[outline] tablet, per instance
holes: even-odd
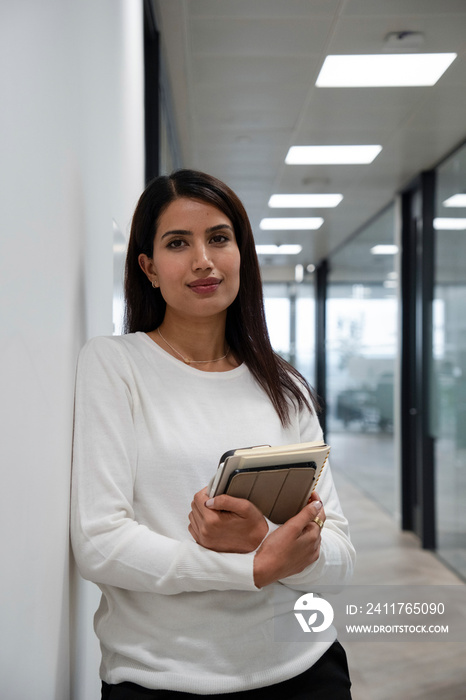
[[[221,456],[216,475],[209,486],[209,497],[225,493],[229,495],[250,500],[273,522],[280,524],[297,514],[307,502],[319,478],[331,448],[322,441],[273,447],[261,446],[231,450]]]

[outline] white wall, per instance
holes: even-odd
[[[88,336],[112,333],[113,245],[113,218],[125,233],[134,205],[143,187],[142,8],[142,0],[18,0],[2,3],[0,11],[0,251],[0,414],[1,424],[0,457],[0,567],[0,696],[9,700],[93,700],[98,694],[96,645],[91,627],[96,588],[75,578],[68,554],[68,513],[73,386],[77,352]]]

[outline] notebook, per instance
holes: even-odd
[[[330,447],[321,441],[271,447],[266,445],[227,451],[220,459],[217,471],[209,486],[209,497],[225,493],[240,498],[246,498],[256,505],[266,517],[275,523],[281,524],[298,513],[306,504],[319,479],[328,457]]]

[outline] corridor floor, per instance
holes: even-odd
[[[347,653],[353,685],[353,700],[466,700],[466,620],[465,616],[464,642],[444,642],[438,636],[435,642],[367,641],[346,641],[344,645]],[[466,585],[463,581],[444,565],[433,553],[420,548],[416,537],[411,533],[400,531],[397,521],[361,492],[338,470],[333,469],[334,477],[343,509],[350,523],[351,537],[357,551],[357,564],[352,584],[437,585]]]

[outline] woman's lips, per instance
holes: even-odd
[[[196,280],[188,285],[195,293],[200,294],[213,293],[219,286],[222,280],[215,278],[208,278]]]

